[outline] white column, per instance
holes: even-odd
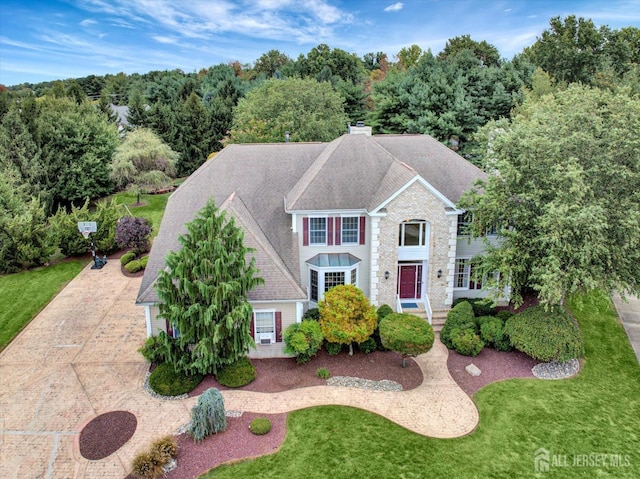
[[[370,300],[372,304],[376,305],[378,304],[378,300],[379,264],[379,252],[380,218],[375,216],[371,217],[371,240],[370,263]]]
[[[150,307],[149,305],[145,305],[144,307],[145,311],[146,324],[147,334],[147,338],[151,337],[152,336],[151,315],[150,311]]]

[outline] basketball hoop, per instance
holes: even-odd
[[[81,233],[85,239],[88,239],[90,232],[89,228],[85,228]]]

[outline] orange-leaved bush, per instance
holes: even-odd
[[[324,293],[324,298],[319,304],[320,318],[319,322],[325,339],[331,343],[348,344],[350,349],[350,355],[353,355],[352,342],[362,343],[372,335],[377,325],[377,315],[375,309],[361,290],[353,285],[339,285]]]

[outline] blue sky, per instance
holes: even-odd
[[[357,54],[382,51],[392,58],[402,48],[414,44],[437,53],[444,47],[447,39],[468,33],[476,41],[486,40],[497,47],[504,58],[510,58],[535,40],[548,25],[550,17],[574,14],[617,29],[627,26],[640,27],[640,0],[406,0],[402,2],[365,0],[91,0],[0,0],[0,84],[10,85],[121,72],[130,73],[177,69],[190,73],[215,64],[238,60],[242,63],[252,63],[269,49],[277,49],[294,58],[321,43]]]

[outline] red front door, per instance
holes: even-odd
[[[418,265],[399,265],[399,295],[401,299],[415,299],[416,297],[417,273]]]

